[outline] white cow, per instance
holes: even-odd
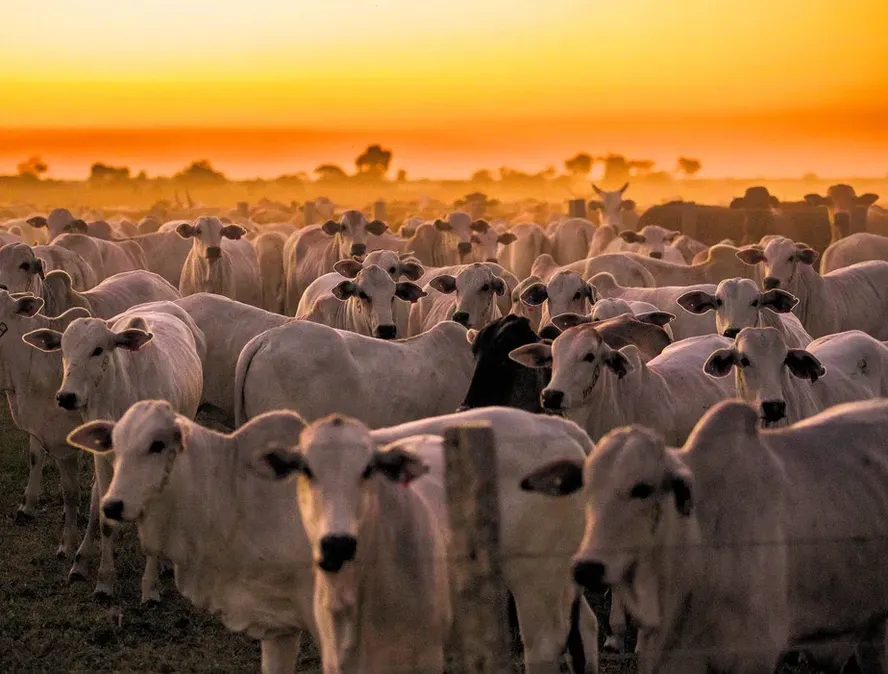
[[[579,273],[568,270],[563,270],[556,273],[549,278],[546,284],[539,282],[527,286],[520,296],[520,302],[525,306],[543,306],[539,325],[544,326],[549,323],[552,317],[565,313],[586,314],[588,310],[597,300],[597,295],[594,287],[591,283],[584,281]]]
[[[48,242],[52,242],[59,236],[66,233],[71,233],[86,234],[88,230],[86,223],[82,220],[74,218],[73,214],[68,209],[62,208],[56,208],[51,211],[48,216],[33,216],[26,221],[29,226],[40,229],[46,228]]]
[[[180,415],[166,401],[148,400],[135,403],[119,421],[96,420],[79,427],[70,436],[70,443],[85,450],[102,454],[113,451],[116,458],[114,478],[103,500],[103,509],[112,520],[138,523],[141,544],[146,553],[164,557],[173,562],[177,589],[197,607],[219,615],[226,628],[262,641],[262,674],[293,674],[299,652],[300,632],[307,629],[318,639],[312,608],[311,550],[301,522],[299,508],[289,485],[271,485],[248,468],[258,450],[290,445],[306,424],[293,412],[272,412],[258,417],[233,434],[224,435],[205,428]]]
[[[714,294],[717,286],[710,284],[699,284],[692,286],[671,286],[651,288],[623,287],[610,273],[600,273],[590,279],[590,283],[594,286],[600,297],[630,301],[640,301],[649,303],[664,311],[671,313],[676,317],[671,326],[676,340],[715,333],[715,316],[711,314],[695,315],[681,309],[677,299],[692,289]]]
[[[235,413],[238,426],[263,412],[278,409],[293,409],[309,422],[336,411],[358,419],[372,428],[377,428],[455,410],[465,396],[473,371],[472,355],[464,327],[451,321],[441,323],[419,337],[394,341],[381,340],[304,321],[293,321],[257,336],[245,346],[237,364],[235,383]]]
[[[669,323],[676,318],[667,312],[663,312],[653,305],[646,302],[603,298],[596,301],[589,315],[592,322],[599,322],[611,319],[626,314],[632,315],[644,322],[652,322],[661,326],[671,340],[674,340],[674,335]]]
[[[427,294],[411,307],[409,319],[409,335],[416,336],[427,331],[442,321],[454,320],[468,328],[479,329],[488,323],[503,316],[496,298],[506,296],[507,287],[505,281],[494,273],[489,267],[481,263],[475,263],[464,267],[456,274],[440,274],[431,279],[422,289]]]
[[[284,266],[286,289],[286,315],[294,315],[302,295],[310,283],[322,275],[331,272],[335,263],[340,260],[356,255],[364,255],[367,251],[368,235],[380,235],[388,228],[383,222],[376,220],[368,222],[366,218],[360,211],[350,210],[343,213],[338,222],[329,220],[322,225],[311,225],[296,232],[288,238],[284,251]]]
[[[437,219],[431,223],[424,223],[418,226],[415,233],[405,242],[403,250],[412,251],[423,264],[431,266],[442,266],[469,263],[473,261],[473,243],[480,243],[480,240],[472,241],[477,234],[487,232],[491,226],[484,220],[473,220],[469,214],[463,211],[450,212],[444,219]]]
[[[680,232],[663,228],[655,225],[647,225],[639,232],[624,230],[619,233],[619,238],[612,241],[604,251],[608,253],[627,252],[633,252],[639,255],[680,265],[687,264],[681,251],[671,244],[680,236]]]
[[[359,260],[342,260],[336,264],[345,269],[349,272],[342,274],[351,278],[357,273],[357,269],[372,265],[376,265],[388,273],[395,282],[399,281],[402,276],[415,283],[425,274],[425,270],[421,263],[415,258],[411,252],[400,252],[389,250],[373,250]],[[354,262],[358,263],[356,267]]]
[[[871,260],[881,260],[888,261],[888,237],[864,232],[859,232],[843,238],[836,242],[830,244],[823,254],[820,265],[820,271],[823,275],[854,264]]]
[[[657,286],[674,286],[707,283],[717,283],[726,279],[740,277],[760,281],[758,270],[743,263],[737,256],[739,249],[731,245],[719,244],[708,249],[700,261],[692,264],[677,263],[629,252],[622,254],[646,269],[654,277]]]
[[[75,319],[63,333],[47,328],[32,331],[22,337],[28,344],[44,352],[62,351],[64,376],[56,397],[62,409],[80,412],[83,421],[119,419],[134,402],[145,399],[161,399],[169,401],[178,410],[193,418],[201,399],[203,361],[205,354],[203,335],[182,309],[171,302],[161,302],[137,307],[108,321],[95,318]],[[90,524],[76,557],[72,574],[85,577],[89,558],[93,553],[93,536],[100,517],[97,512],[98,500],[107,490],[113,475],[113,463],[107,458],[96,458],[95,463],[96,476]],[[112,532],[108,527],[101,526],[101,559],[95,593],[111,597],[115,592],[116,572],[113,555]],[[157,560],[149,557],[142,580],[142,601],[155,601],[159,599],[157,588]]]
[[[72,279],[73,286],[78,290],[86,290],[95,286],[97,282],[96,275],[84,259],[77,254],[66,249],[52,245],[31,247],[23,243],[11,243],[0,248],[0,283],[12,292],[30,292],[36,296],[42,296],[43,276],[50,271],[59,269],[67,272]]]
[[[598,186],[593,183],[593,188],[599,197],[599,201],[591,201],[589,204],[590,209],[601,211],[602,224],[621,228],[625,225],[623,216],[625,211],[632,211],[635,207],[635,202],[631,200],[624,200],[623,195],[629,186],[629,183],[624,184],[619,190],[613,191],[609,191],[601,190]]]
[[[57,270],[47,273],[44,279],[42,292],[45,303],[42,312],[49,316],[57,316],[76,306],[86,308],[93,317],[109,319],[136,305],[156,301],[174,301],[181,298],[179,291],[159,275],[143,270],[137,270],[113,275],[90,290],[79,292],[73,288],[72,280],[66,271]]]
[[[179,236],[175,231],[176,226],[186,221],[172,221],[170,231],[155,231],[130,238],[129,242],[138,245],[143,252],[145,260],[145,269],[161,276],[175,287],[179,288],[183,268],[186,260],[192,248],[192,242]]]
[[[763,425],[770,427],[794,423],[834,405],[888,395],[888,346],[859,331],[842,332],[813,341],[806,348],[793,348],[787,345],[779,331],[769,327],[741,329],[732,347],[714,351],[704,365],[705,373],[715,377],[727,377],[734,370],[737,395],[756,407],[761,412]]]
[[[818,256],[816,251],[795,243],[784,237],[774,237],[764,248],[751,246],[737,253],[746,264],[761,264],[765,290],[781,288],[798,297],[799,303],[793,310],[813,338],[848,330],[861,330],[881,340],[888,340],[888,321],[883,320],[888,311],[888,293],[882,292],[888,285],[888,261],[872,261],[855,264],[835,271],[821,277],[812,267]]]
[[[53,239],[53,245],[61,247],[78,254],[93,271],[97,283],[117,273],[146,268],[146,262],[144,254],[139,245],[131,241],[112,242],[94,238],[83,234],[63,234]]]
[[[653,276],[641,265],[622,254],[609,254],[580,260],[572,264],[561,266],[557,265],[551,255],[545,254],[539,256],[532,266],[532,275],[539,276],[544,282],[560,271],[574,271],[579,273],[587,280],[598,273],[607,272],[611,274],[622,284],[633,287],[653,287],[657,285]]]
[[[472,224],[475,230],[470,240],[473,245],[471,257],[473,261],[498,263],[501,251],[508,250],[517,239],[516,235],[509,231],[500,232],[485,220],[479,220]]]
[[[428,294],[417,285],[409,281],[395,282],[387,271],[375,265],[363,266],[355,260],[343,260],[334,265],[335,271],[320,277],[310,284],[300,300],[295,317],[335,328],[383,339],[393,339],[407,336],[408,311],[399,311],[395,304],[414,303]]]
[[[452,618],[447,558],[450,536],[444,484],[444,462],[440,446],[427,446],[423,436],[378,448],[366,426],[359,421],[334,415],[313,422],[301,432],[295,451],[267,452],[257,465],[271,480],[299,474],[295,490],[314,561],[314,612],[324,674],[355,672],[382,674],[394,671],[441,672],[444,668],[444,649],[450,633]]]
[[[548,234],[549,242],[546,252],[550,253],[555,264],[568,265],[584,259],[592,243],[597,229],[595,225],[586,218],[570,218],[551,226]]]
[[[704,416],[684,448],[671,450],[658,434],[639,427],[620,429],[603,438],[585,463],[556,461],[525,477],[522,488],[558,496],[571,494],[582,488],[587,505],[586,533],[575,557],[573,578],[592,592],[609,586],[629,599],[629,609],[642,631],[639,647],[639,671],[643,674],[703,674],[708,671],[771,673],[781,652],[794,647],[812,654],[816,670],[838,671],[859,640],[870,640],[888,613],[888,590],[882,561],[888,552],[888,521],[884,516],[888,486],[888,400],[843,404],[784,430],[758,431],[758,412],[741,401],[723,401]],[[880,664],[863,662],[862,671],[879,671]]]
[[[706,376],[702,366],[713,350],[730,347],[732,341],[717,335],[690,338],[666,347],[659,356],[645,363],[635,345],[614,350],[605,343],[593,324],[582,324],[565,330],[552,344],[538,343],[520,347],[509,354],[512,359],[528,367],[552,367],[552,379],[542,392],[541,402],[544,409],[561,412],[584,428],[593,440],[621,425],[643,422],[663,433],[671,444],[682,444],[703,413],[716,402],[734,394],[732,382]]]
[[[255,306],[261,306],[262,286],[257,255],[251,242],[242,238],[246,232],[245,228],[234,224],[224,225],[218,217],[203,216],[196,219],[193,224],[183,223],[176,227],[177,234],[184,239],[192,239],[192,248],[185,262],[179,284],[180,293],[185,296],[200,292],[219,294]]]
[[[779,289],[761,292],[753,280],[736,278],[723,281],[718,285],[715,293],[698,290],[689,291],[676,300],[685,311],[698,315],[714,310],[716,319],[716,332],[732,339],[745,327],[772,327],[780,332],[785,343],[792,348],[804,348],[813,340],[792,311],[799,300],[787,292]]]

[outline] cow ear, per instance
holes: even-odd
[[[789,313],[798,304],[799,299],[787,291],[779,289],[778,288],[759,294],[759,306],[767,308],[776,313]]]
[[[182,223],[177,226],[175,231],[181,238],[186,239],[191,238],[195,236],[196,229],[191,224],[187,223]]]
[[[528,344],[513,350],[509,353],[509,358],[514,361],[529,368],[542,368],[551,367],[552,363],[552,349],[550,345],[535,343],[537,344]]]
[[[43,216],[35,216],[26,220],[27,224],[35,228],[44,228],[48,226],[47,218]]]
[[[636,232],[629,230],[624,230],[619,233],[620,238],[621,238],[628,243],[645,243],[646,240],[644,236],[641,235]]]
[[[474,231],[482,233],[486,233],[490,227],[489,223],[486,220],[481,219],[471,222],[470,228]]]
[[[733,349],[720,349],[713,352],[706,361],[703,368],[705,373],[712,377],[719,378],[727,376],[732,370],[737,361],[737,352]]]
[[[810,206],[825,206],[829,205],[827,200],[829,199],[815,193],[810,194],[806,194],[803,198],[806,203]]]
[[[808,379],[813,383],[826,374],[826,369],[816,357],[803,349],[790,349],[785,359],[785,363],[793,375],[802,379]]]
[[[682,517],[690,517],[693,512],[694,505],[693,492],[693,481],[691,475],[684,469],[676,471],[670,471],[665,480],[665,487],[673,493],[676,509]]]
[[[860,205],[869,207],[876,203],[879,199],[879,195],[872,193],[866,193],[857,197],[857,203]]]
[[[374,451],[362,477],[366,479],[376,473],[380,473],[388,479],[399,484],[406,485],[429,472],[429,466],[425,464],[419,456],[408,451],[396,444],[387,449]]]
[[[434,222],[434,226],[436,230],[443,231],[451,231],[452,227],[448,221],[440,219],[436,219]]]
[[[677,317],[674,314],[662,311],[652,311],[650,312],[642,313],[635,316],[635,319],[641,322],[662,327],[667,325]]]
[[[329,236],[332,236],[344,230],[341,224],[333,220],[327,220],[321,227],[322,231]]]
[[[344,259],[335,263],[333,267],[334,271],[347,278],[355,278],[362,269],[361,263],[356,260],[350,259]]]
[[[72,280],[70,276],[66,271],[59,269],[48,272],[43,281],[48,284],[60,286],[66,293],[72,291]]]
[[[357,285],[352,281],[346,280],[341,282],[332,288],[331,291],[334,297],[340,301],[345,301],[354,296],[357,292]]]
[[[551,322],[560,330],[567,330],[578,325],[586,324],[592,322],[590,317],[570,312],[566,312],[551,318]]]
[[[475,234],[471,234],[470,239],[471,243],[478,245],[482,243],[480,238]]]
[[[114,346],[133,352],[139,351],[142,347],[153,339],[153,333],[137,328],[128,328],[115,335]]]
[[[282,480],[288,478],[294,473],[300,473],[311,480],[313,475],[302,453],[298,451],[289,451],[282,448],[269,447],[258,454],[249,461],[248,466],[253,473],[266,480]]]
[[[627,190],[629,186],[629,182],[626,182],[618,191],[621,195]]]
[[[632,369],[632,365],[628,358],[618,350],[609,350],[603,357],[602,362],[621,380]]]
[[[543,494],[556,497],[570,495],[582,488],[583,484],[583,464],[576,460],[564,459],[547,464],[526,475],[520,482],[520,489],[524,491]]]
[[[22,338],[24,342],[37,349],[44,352],[54,352],[61,349],[61,345],[62,333],[47,328],[33,331],[25,334]]]
[[[588,202],[588,207],[590,211],[603,210],[603,203],[598,200],[592,200]]]
[[[603,192],[596,184],[592,183],[592,186],[597,195],[601,195]]]
[[[492,283],[492,287],[498,296],[503,296],[506,291],[506,285],[502,278],[498,277],[494,277]]]
[[[96,420],[82,425],[72,431],[66,439],[69,445],[95,454],[105,454],[113,450],[112,435],[115,423],[110,421]]]
[[[808,265],[812,265],[819,257],[819,253],[811,248],[805,248],[799,250],[796,254],[796,258],[801,262]]]
[[[453,293],[456,289],[456,281],[455,277],[449,274],[443,274],[430,279],[429,286],[439,292],[446,294]]]
[[[598,302],[600,298],[596,287],[590,282],[586,282],[584,288],[584,293],[586,297],[592,305]]]
[[[44,305],[44,299],[31,295],[25,295],[20,297],[16,298],[14,312],[17,315],[30,318],[37,314]]]
[[[539,335],[544,341],[548,341],[549,344],[556,339],[562,332],[562,330],[553,324],[550,323],[542,327],[539,331]]]
[[[756,265],[766,260],[763,250],[756,246],[749,246],[736,252],[736,257],[746,264],[752,266]]]
[[[680,231],[675,230],[668,232],[664,238],[664,241],[671,244],[675,242],[675,240],[679,238],[682,234]]]
[[[532,306],[537,306],[543,304],[548,298],[547,290],[545,285],[539,282],[533,284],[524,290],[520,296],[520,300],[525,304]]]
[[[497,238],[497,243],[501,245],[509,245],[517,240],[517,236],[511,232],[507,232],[500,234]]]
[[[427,296],[427,293],[421,289],[418,285],[412,282],[400,282],[396,284],[396,289],[395,294],[400,299],[411,303],[415,303],[421,298]]]
[[[703,314],[709,311],[713,311],[717,309],[716,298],[704,291],[689,291],[678,297],[676,301],[683,309],[692,314]]]
[[[382,234],[386,231],[388,227],[383,221],[379,220],[372,220],[365,225],[365,231],[373,235],[378,236]]]
[[[424,267],[419,262],[412,260],[405,261],[400,264],[400,273],[411,281],[417,281],[424,275],[425,271]]]
[[[244,236],[248,231],[244,228],[235,224],[227,225],[221,229],[221,236],[228,239],[234,240],[238,240]]]

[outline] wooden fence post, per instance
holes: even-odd
[[[444,437],[446,489],[452,534],[450,576],[455,642],[448,670],[461,674],[501,674],[511,670],[507,605],[507,593],[502,575],[502,570],[496,445],[493,430],[488,422],[462,424],[445,429]]]
[[[372,220],[378,220],[384,222],[386,221],[386,202],[383,200],[378,200],[373,203],[372,212]]]
[[[571,199],[568,203],[568,213],[569,217],[573,217],[586,218],[586,203],[585,199]]]
[[[316,223],[318,218],[318,213],[313,201],[306,201],[303,205],[303,216],[304,226],[308,226]]]

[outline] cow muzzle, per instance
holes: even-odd
[[[221,247],[208,247],[206,251],[206,257],[209,262],[214,262],[221,258],[222,254]]]
[[[495,257],[491,257],[486,259],[486,262],[493,263],[498,263],[498,259]]]
[[[461,324],[466,327],[470,327],[469,322],[469,316],[468,312],[462,311],[457,311],[452,315],[452,320]]]
[[[327,572],[334,573],[340,571],[344,564],[354,560],[357,546],[357,539],[349,535],[329,535],[323,537],[320,542],[320,558],[317,564],[320,569]]]
[[[367,246],[363,243],[352,243],[350,250],[351,255],[365,255]]]
[[[379,325],[376,330],[376,336],[381,339],[387,340],[391,340],[397,338],[397,329],[395,325]]]
[[[123,500],[115,499],[105,500],[102,506],[102,510],[103,514],[106,519],[118,522],[123,521],[124,504]]]
[[[786,417],[786,405],[785,401],[765,401],[761,403],[762,414],[765,420],[770,423],[775,423],[780,421]]]
[[[56,396],[57,403],[60,408],[67,410],[76,410],[78,407],[78,399],[76,393],[59,391]]]
[[[766,277],[763,282],[765,290],[770,290],[778,288],[780,285],[780,280],[776,278],[772,277]]]
[[[663,257],[663,253],[658,251],[651,251],[648,256],[654,259],[662,259]]]
[[[471,242],[458,242],[457,249],[460,255],[466,255],[471,252],[472,246]]]
[[[551,389],[543,389],[541,396],[541,405],[545,410],[558,411],[562,409],[564,398],[564,392],[562,391]]]
[[[576,583],[588,591],[595,593],[601,593],[605,591],[608,586],[605,580],[606,567],[601,563],[596,561],[581,560],[575,562],[573,568],[573,576]]]

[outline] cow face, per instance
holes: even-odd
[[[812,206],[822,206],[828,209],[830,220],[839,238],[850,235],[851,233],[867,231],[868,208],[878,200],[878,195],[869,193],[858,196],[852,186],[845,184],[837,184],[829,187],[825,197],[817,194],[809,194],[804,196],[806,203]]]
[[[638,254],[657,259],[663,259],[666,253],[666,249],[680,236],[680,232],[653,225],[647,225],[640,232],[626,231],[620,232],[620,238],[629,243],[638,244]]]
[[[536,287],[529,288],[521,299],[528,304],[540,303],[537,301],[543,298],[548,302],[548,310],[551,317],[565,313],[585,314],[589,305],[594,304],[597,298],[594,286],[582,279],[581,275],[573,271],[561,270],[552,276],[542,292]]]
[[[463,211],[453,211],[444,220],[439,219],[434,222],[434,227],[440,231],[448,232],[458,239],[457,248],[460,260],[466,261],[471,259],[473,237],[477,234],[485,234],[490,229],[490,225],[484,220],[473,221],[470,215]]]
[[[789,387],[787,379],[790,375],[815,382],[827,372],[816,357],[802,349],[789,349],[778,331],[773,328],[745,328],[740,332],[731,348],[716,350],[704,364],[704,371],[712,377],[725,377],[735,370],[735,379],[738,395],[760,411],[763,425],[767,427],[787,424],[787,402],[785,393]]]
[[[623,195],[630,185],[626,183],[619,190],[613,191],[603,191],[596,184],[591,185],[600,199],[589,203],[591,209],[599,209],[602,213],[602,223],[606,225],[610,225],[620,228],[623,226],[623,212],[625,209]],[[634,207],[634,202],[628,202],[631,206],[629,207]]]
[[[44,267],[42,261],[35,256],[33,248],[23,243],[11,243],[0,248],[0,283],[11,292],[31,292],[40,295],[41,279],[44,274]]]
[[[378,479],[406,485],[429,470],[419,457],[395,445],[381,450],[376,448],[367,429],[361,422],[334,415],[312,423],[302,431],[297,451],[274,450],[266,453],[260,458],[266,465],[265,474],[281,479],[293,473],[298,475],[297,492],[302,519],[311,545],[316,566],[325,574],[337,574],[360,553],[359,533],[368,517],[384,517],[374,497]]]
[[[482,231],[477,231],[471,236],[471,241],[475,246],[477,253],[476,259],[494,263],[498,262],[498,248],[500,245],[507,246],[517,240],[516,236],[510,232],[499,233],[493,227],[489,226]],[[480,220],[474,224],[487,223],[484,221]]]
[[[737,256],[744,262],[748,264],[762,263],[764,280],[763,285],[765,290],[780,288],[792,293],[795,288],[800,264],[812,266],[819,256],[817,252],[801,244],[797,244],[784,237],[774,237],[769,240],[763,249],[755,246],[738,251]]]
[[[135,317],[122,332],[115,332],[108,328],[104,320],[92,318],[81,318],[72,322],[63,334],[50,329],[37,330],[25,335],[24,340],[33,347],[46,352],[62,351],[64,374],[61,386],[57,394],[57,404],[65,410],[85,409],[111,364],[110,359],[116,348],[136,352],[153,338],[143,319]]]
[[[191,224],[184,223],[177,226],[176,231],[179,236],[186,239],[191,238],[193,242],[193,247],[201,257],[206,259],[208,263],[212,265],[222,257],[222,239],[238,240],[246,234],[246,230],[241,226],[233,224],[225,224],[216,216],[203,216],[198,218]]]
[[[381,235],[387,228],[386,224],[378,220],[368,221],[364,215],[359,210],[348,210],[343,213],[338,222],[331,220],[326,221],[322,226],[322,231],[330,236],[340,236],[340,242],[339,256],[343,258],[364,255],[367,251],[368,236],[373,235]]]
[[[704,291],[689,291],[677,299],[678,304],[691,313],[702,314],[711,311],[716,311],[716,328],[718,333],[733,340],[743,328],[761,326],[761,311],[767,309],[776,313],[789,313],[798,302],[797,298],[785,291],[778,289],[761,292],[752,280],[739,278],[722,281],[718,286],[714,296]]]
[[[394,317],[393,303],[397,299],[413,303],[427,294],[417,285],[411,282],[394,282],[388,273],[374,264],[360,270],[353,280],[343,280],[332,289],[333,296],[344,302],[352,302],[356,312],[362,315],[372,335],[384,339],[393,339],[398,336]]]
[[[593,322],[599,322],[620,316],[625,314],[634,315],[631,307],[625,300],[613,298],[603,298],[594,303],[590,317]]]
[[[510,354],[511,358],[529,367],[552,367],[552,379],[540,396],[543,409],[554,412],[566,412],[569,417],[574,416],[599,393],[602,387],[602,369],[609,370],[619,378],[625,376],[633,366],[625,355],[610,348],[591,324],[581,324],[566,330],[549,346],[545,344],[532,345],[517,349]]]
[[[185,450],[187,441],[187,427],[180,421],[169,403],[165,401],[140,401],[131,407],[117,423],[106,421],[93,421],[76,428],[68,437],[68,443],[84,450],[100,454],[115,451],[115,466],[113,479],[102,501],[102,509],[106,519],[114,521],[138,521],[148,514],[151,504],[162,492],[170,478],[175,459]]]
[[[673,544],[671,534],[691,519],[693,508],[693,487],[691,475],[678,456],[667,449],[661,437],[653,431],[638,427],[616,429],[602,438],[583,466],[574,461],[558,461],[542,467],[524,478],[521,483],[522,490],[557,496],[567,495],[582,489],[586,508],[586,525],[583,539],[575,556],[573,574],[577,583],[595,593],[611,586],[624,592],[630,613],[642,626],[657,626],[659,617],[656,582],[649,572],[649,561],[663,546]]]
[[[50,214],[46,217],[39,216],[27,219],[27,223],[32,226],[38,228],[47,228],[48,232],[48,237],[50,241],[63,234],[68,233],[73,233],[86,234],[88,230],[87,224],[82,219],[75,219],[68,209],[58,208],[50,212]]]
[[[402,276],[412,281],[418,281],[425,272],[420,262],[409,253],[399,253],[389,250],[377,250],[369,253],[362,259],[359,266],[364,267],[375,265],[387,272],[396,283]],[[340,271],[344,276],[353,277],[357,272],[351,274]]]
[[[505,282],[497,276],[485,264],[477,263],[462,268],[456,277],[449,275],[439,275],[429,282],[430,287],[444,294],[456,293],[456,304],[452,319],[469,328],[479,329],[495,318],[497,309],[496,296],[505,294],[506,288]]]

